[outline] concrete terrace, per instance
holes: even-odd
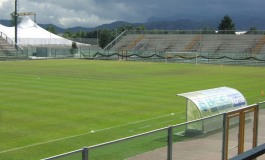
[[[241,35],[229,34],[127,34],[121,38],[121,40],[112,47],[111,50],[121,50],[144,51],[151,51],[174,52],[192,52],[225,53],[249,53],[254,54],[265,53],[265,36],[261,34],[253,35],[255,34],[245,34]]]

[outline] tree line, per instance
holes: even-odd
[[[66,31],[62,36],[65,38],[71,39],[78,38],[84,39],[89,38],[93,38],[98,39],[98,43],[99,47],[103,48],[112,41],[119,35],[126,30],[145,30],[145,27],[143,26],[134,27],[133,25],[125,25],[120,27],[119,27],[116,29],[99,29],[88,32],[81,31],[77,32]],[[56,34],[56,32],[54,32],[53,28],[47,28],[47,30],[51,32]]]

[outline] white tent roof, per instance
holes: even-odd
[[[72,45],[72,41],[56,35],[44,29],[39,26],[34,22],[29,18],[31,17],[25,16],[27,17],[23,17],[22,21],[18,24],[17,31],[18,44],[21,45],[51,45],[49,44],[56,45]],[[2,32],[8,37],[14,41],[15,37],[15,27],[7,27],[0,24],[0,32]]]

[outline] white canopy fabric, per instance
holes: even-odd
[[[223,123],[222,122],[223,118],[216,115],[242,108],[247,106],[247,102],[244,96],[240,92],[235,89],[227,87],[221,87],[217,88],[191,92],[187,93],[178,94],[176,95],[184,97],[187,99],[186,118],[187,121],[191,121],[203,118],[212,117],[208,119],[205,119],[196,123],[192,123],[187,126],[187,129],[196,130],[200,130],[206,132],[221,128]],[[238,119],[234,119],[233,123],[238,122]]]
[[[247,106],[247,102],[245,98],[240,92],[235,89],[227,87],[219,87],[221,88],[217,88],[199,91],[191,92],[188,93],[178,94],[178,96],[182,96],[190,100],[191,101],[197,106],[203,117],[200,118],[225,112],[231,110],[237,109],[238,108]]]
[[[39,26],[34,22],[29,18],[31,17],[25,16],[27,17],[23,17],[22,21],[18,24],[17,32],[18,44],[21,45],[72,45],[72,41],[56,35],[44,29]],[[0,32],[2,32],[8,37],[14,41],[15,37],[15,27],[7,27],[0,24]]]

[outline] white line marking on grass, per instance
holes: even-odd
[[[9,152],[18,150],[27,148],[34,147],[36,146],[50,143],[63,140],[77,137],[85,135],[92,133],[90,132],[87,133],[79,134],[67,137],[57,139],[49,141],[38,143],[33,144],[31,145],[20,147],[15,148],[3,151],[0,151],[0,154]]]
[[[177,118],[181,119],[185,119],[187,117],[185,116],[181,116]]]
[[[157,124],[166,124],[175,120],[167,120],[169,121],[164,121]]]
[[[172,116],[172,114],[170,114],[166,115],[157,117],[144,120],[134,122],[126,124],[116,126],[103,129],[95,130],[95,132],[98,132],[111,129],[121,127],[128,125],[136,124],[139,123],[147,121],[161,118],[165,117]],[[185,113],[186,112],[180,112],[175,114],[174,115]]]
[[[142,127],[138,128],[140,129],[143,129],[148,128],[153,126],[151,125],[147,125]]]
[[[91,131],[86,133],[80,134],[75,135],[62,138],[60,138],[53,140],[48,141],[39,143],[37,143],[30,145],[19,147],[15,148],[2,151],[0,151],[0,155],[1,154],[9,152],[18,150],[23,149],[24,149],[37,146],[46,144],[55,142],[64,140],[68,139],[82,136],[90,134],[94,134],[94,133],[108,130],[121,127],[128,125],[136,124],[142,122],[151,120],[165,117],[170,116],[172,116],[172,114],[167,114],[169,115],[166,115],[158,117],[148,119],[134,122],[126,124],[116,126],[102,129],[96,130],[91,130]],[[184,113],[185,112],[180,112],[173,115],[180,114]],[[94,132],[91,132],[92,131]]]

